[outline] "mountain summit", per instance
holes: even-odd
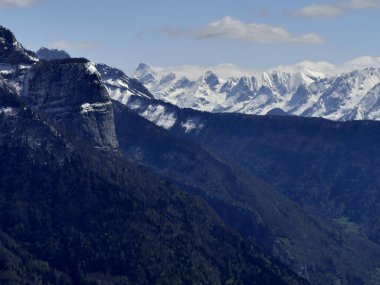
[[[0,63],[15,65],[22,63],[25,64],[32,64],[38,61],[34,52],[29,51],[24,48],[16,39],[13,33],[8,29],[0,25]]]
[[[57,49],[50,49],[43,47],[36,52],[38,59],[43,60],[65,59],[68,59],[72,57],[65,51]]]
[[[141,81],[142,83],[147,85],[152,84],[157,81],[156,80],[157,75],[156,73],[152,67],[144,63],[140,63],[134,74],[134,77]]]

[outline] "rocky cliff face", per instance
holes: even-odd
[[[89,141],[96,147],[106,149],[116,149],[118,145],[115,133],[114,122],[114,116],[111,101],[107,91],[94,65],[86,59],[67,59],[63,60],[42,61],[32,67],[27,73],[21,95],[33,108],[39,111],[43,111],[49,117],[74,134]]]
[[[38,61],[34,53],[25,49],[16,39],[12,32],[8,29],[0,25],[0,63],[7,64],[15,65],[20,64],[32,64]]]

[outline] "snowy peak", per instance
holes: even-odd
[[[228,78],[227,80],[219,77],[211,70],[205,72],[202,76],[195,80],[189,78],[185,76],[177,76],[174,72],[163,74],[160,70],[146,64],[140,64],[136,70],[134,77],[139,80],[153,93],[154,97],[185,108],[192,108],[204,111],[217,112],[243,112],[255,114],[260,114],[274,108],[283,106],[273,106],[266,108],[265,104],[280,102],[282,96],[289,96],[296,91],[299,86],[303,85],[307,86],[326,77],[324,75],[307,70],[294,74],[279,72],[264,72],[250,76],[234,77]],[[257,109],[256,103],[261,107]]]
[[[302,71],[301,70],[300,74],[303,79],[306,80],[318,81],[323,79],[327,77],[327,76],[322,73],[317,72],[306,69]]]
[[[258,75],[251,78],[252,84],[251,88],[259,89],[264,86],[265,87],[267,87],[271,89],[275,88],[275,86],[273,80],[272,75],[266,72],[263,72]]]
[[[132,95],[146,98],[153,99],[153,95],[145,88],[143,84],[136,79],[128,77],[122,70],[115,68],[109,66],[104,64],[96,64],[96,69],[98,70],[111,98],[115,100],[119,101],[126,104]]]
[[[176,75],[174,73],[170,73],[162,77],[159,83],[160,85],[164,85],[172,83],[176,78]]]
[[[380,83],[380,68],[368,68],[332,76],[327,75],[307,69],[292,72],[274,71],[258,73],[251,76],[231,77],[226,80],[219,77],[212,71],[208,71],[195,81],[183,76],[180,77],[174,73],[161,74],[159,70],[145,64],[140,64],[134,76],[141,80],[153,94],[156,99],[160,99],[183,108],[191,108],[203,111],[218,112],[236,112],[248,114],[264,115],[274,109],[280,109],[291,115],[321,117],[334,120],[343,120],[366,119],[380,120],[377,99],[380,95],[378,84]]]
[[[8,29],[0,25],[0,63],[7,64],[15,65],[20,64],[32,64],[38,61],[34,53],[25,49],[16,39],[13,33]]]
[[[152,69],[152,67],[145,63],[140,63],[136,70],[136,73],[141,72],[143,72],[148,69]]]
[[[144,63],[140,63],[133,76],[135,78],[140,81],[144,84],[148,85],[152,84],[156,81],[157,77],[157,75],[155,71],[154,71],[152,67]]]
[[[173,90],[174,89],[183,89],[192,88],[194,86],[195,82],[190,80],[185,77],[183,77],[178,80],[179,81],[174,82]]]

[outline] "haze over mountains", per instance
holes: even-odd
[[[15,47],[1,59],[0,72],[0,211],[1,215],[0,250],[4,253],[0,263],[0,280],[5,284],[25,284],[26,275],[45,284],[312,284],[377,285],[380,281],[379,178],[379,149],[377,145],[380,128],[379,122],[333,122],[322,119],[285,116],[277,107],[289,111],[277,102],[281,96],[303,99],[315,96],[338,107],[339,115],[350,111],[338,102],[354,100],[346,93],[345,82],[352,83],[352,90],[357,87],[359,77],[372,96],[363,96],[370,101],[377,100],[379,94],[369,85],[376,84],[377,71],[365,70],[362,77],[353,74],[340,81],[312,72],[292,74],[263,74],[257,78],[239,78],[224,82],[210,71],[195,83],[188,79],[177,79],[173,73],[160,78],[148,65],[140,65],[133,79],[117,68],[75,58],[62,51],[42,49],[35,54],[22,48],[8,29],[0,28],[9,36],[1,41],[8,48]],[[274,110],[271,116],[258,116],[235,113],[227,109],[215,113],[181,108],[181,100],[186,104],[197,104],[194,109],[208,108],[213,104],[232,103],[231,108],[246,104],[263,112]],[[323,85],[336,91],[308,94],[314,87]],[[168,95],[158,95],[157,89]]]

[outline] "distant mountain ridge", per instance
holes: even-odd
[[[340,74],[335,76],[331,76],[309,70],[304,70],[297,72],[264,72],[250,77],[244,76],[225,79],[219,77],[211,71],[206,72],[203,76],[195,80],[184,77],[179,78],[173,73],[164,74],[147,64],[140,64],[133,76],[143,83],[152,93],[156,99],[160,99],[183,108],[190,108],[203,111],[214,112],[231,112],[260,115],[264,115],[273,109],[281,109],[289,114],[307,117],[320,117],[335,120],[345,121],[350,120],[380,120],[380,68],[368,68]]]
[[[41,60],[46,60],[63,59],[67,59],[72,57],[65,51],[57,49],[50,49],[43,47],[36,52],[36,56]]]
[[[103,64],[95,65],[102,77],[111,98],[126,104],[131,96],[135,95],[140,97],[153,98],[165,101],[180,107],[217,113],[238,113],[260,115],[273,114],[272,110],[283,111],[282,115],[294,115],[306,117],[320,117],[332,120],[344,121],[353,120],[380,120],[380,68],[368,68],[332,76],[309,70],[304,70],[297,72],[266,72],[250,77],[244,76],[225,79],[218,77],[213,71],[208,71],[195,81],[185,77],[179,77],[173,72],[165,74],[146,64],[141,63],[136,70],[133,77],[127,76],[122,70]],[[56,56],[60,58],[61,54],[54,50],[43,49],[45,56],[52,59]]]

